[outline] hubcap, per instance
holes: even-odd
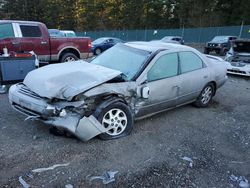
[[[105,128],[110,129],[106,132],[108,135],[115,136],[121,134],[125,129],[127,125],[127,117],[124,111],[115,108],[110,110],[103,116],[102,124]]]
[[[70,56],[68,56],[65,60],[65,62],[70,62],[75,61],[75,58]]]
[[[212,87],[210,86],[208,86],[203,90],[202,95],[201,101],[203,104],[207,104],[210,100],[212,96]]]
[[[96,49],[96,55],[98,55],[102,52],[101,51],[100,49]]]

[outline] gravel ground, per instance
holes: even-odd
[[[114,187],[232,187],[239,187],[245,183],[244,177],[250,181],[250,112],[249,108],[250,96],[250,79],[239,77],[230,77],[226,84],[219,90],[208,108],[200,109],[189,105],[173,110],[136,122],[132,134],[124,138],[111,141],[103,141],[96,138],[84,143],[74,138],[60,137],[50,134],[47,126],[39,122],[23,121],[25,117],[12,109],[8,102],[7,94],[0,94],[0,187],[22,187],[18,180],[20,176],[32,187],[68,187]],[[106,185],[100,180],[90,181],[91,177],[100,175],[109,170],[118,172],[115,176],[115,181]],[[66,164],[70,164],[39,173],[31,172],[33,169],[50,167],[56,164]]]

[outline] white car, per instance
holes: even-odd
[[[228,51],[226,56],[225,59],[228,63],[229,62],[227,65],[227,71],[230,75],[231,74],[246,76],[250,76],[250,40],[248,39],[240,39],[232,42],[232,46],[230,50]]]
[[[116,139],[127,135],[131,132],[135,119],[140,119],[161,112],[190,103],[194,103],[197,107],[207,107],[218,89],[225,83],[227,79],[225,62],[210,56],[206,56],[193,48],[182,45],[167,43],[132,42],[130,43],[120,43],[102,53],[89,63],[81,61],[70,63],[66,63],[50,65],[37,69],[29,73],[23,82],[12,86],[9,91],[9,100],[13,108],[29,117],[27,119],[35,119],[55,127],[66,129],[82,140],[86,141],[98,135],[103,139]]]

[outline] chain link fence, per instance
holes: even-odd
[[[214,36],[221,35],[226,35],[239,36],[242,38],[250,38],[250,25],[243,25],[241,26],[235,26],[219,27],[197,28],[193,28],[171,29],[167,29],[133,30],[121,30],[99,31],[95,31],[77,32],[78,37],[79,36],[88,36],[92,38],[92,40],[94,40],[101,37],[115,37],[120,38],[125,41],[146,41],[157,40],[162,38],[165,36],[183,36],[185,43],[204,43],[211,40]]]

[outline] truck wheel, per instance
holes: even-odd
[[[220,50],[219,55],[221,56],[225,56],[227,51],[224,47],[223,49]]]
[[[66,53],[61,57],[60,62],[70,62],[75,61],[79,59],[75,54],[71,53]]]
[[[125,104],[121,102],[115,102],[110,104],[106,107],[102,109],[101,109],[99,113],[95,115],[98,121],[106,128],[111,128],[105,133],[103,133],[99,135],[100,138],[104,140],[108,140],[120,138],[125,136],[129,134],[131,131],[134,123],[132,114],[129,107]]]
[[[204,54],[209,54],[210,51],[206,48],[204,50]]]
[[[102,50],[100,48],[96,48],[94,53],[96,54],[94,55],[98,55],[102,53]]]

